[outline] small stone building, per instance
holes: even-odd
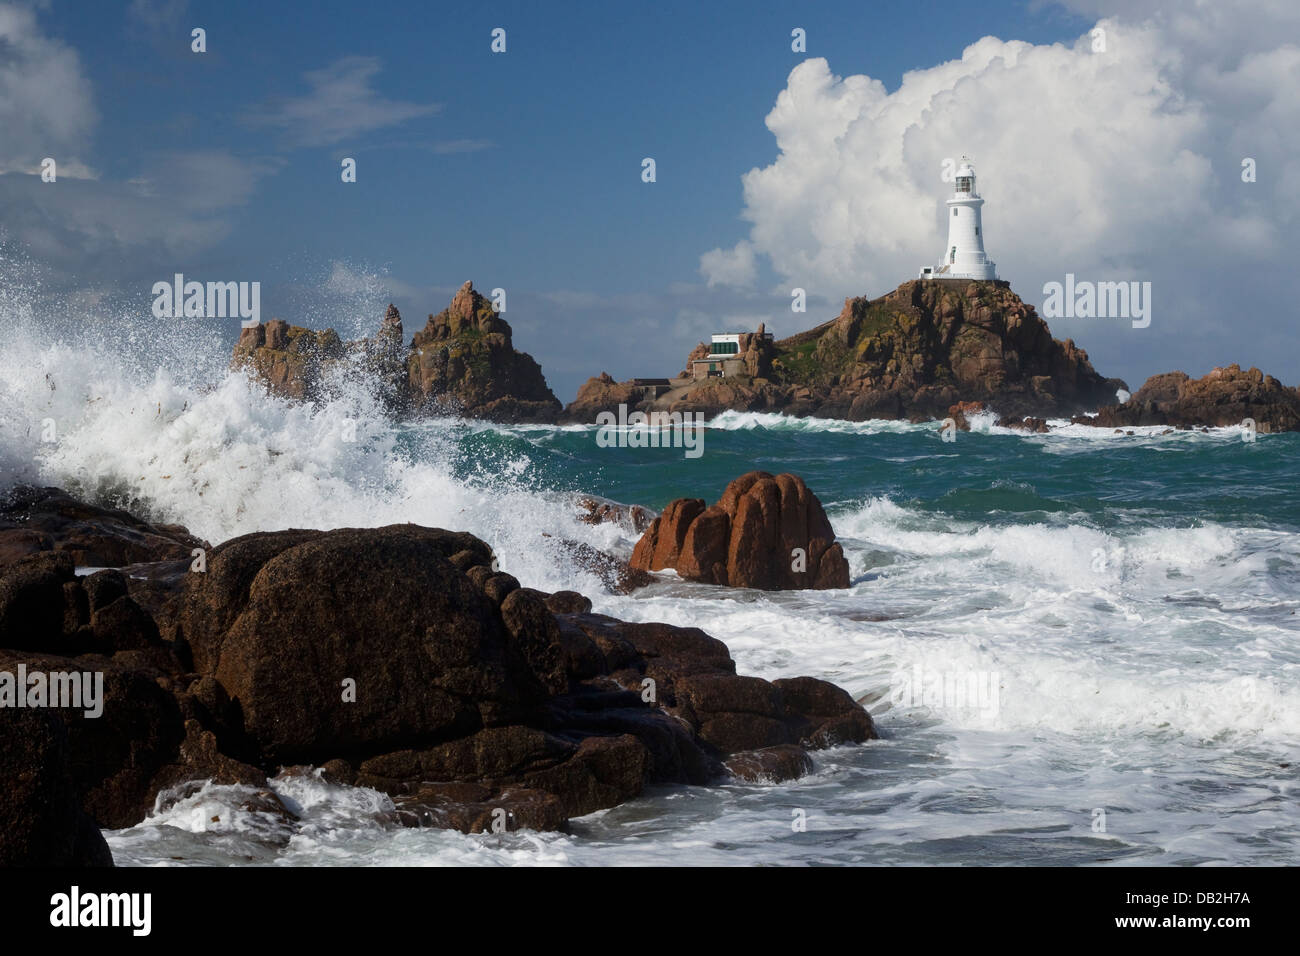
[[[759,331],[752,333],[713,333],[707,354],[691,358],[689,373],[691,377],[697,380],[702,379],[733,376],[747,373],[746,363],[743,356],[755,343],[756,337],[769,341],[774,337],[760,326]]]

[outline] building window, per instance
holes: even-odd
[[[980,234],[980,227],[976,226],[978,227],[975,227],[975,235],[978,237]]]
[[[732,342],[712,342],[710,355],[723,355],[738,354],[739,348],[738,343]]]
[[[958,210],[955,206],[953,209],[953,215],[955,218],[958,214]]]
[[[950,254],[950,263],[955,263],[955,257],[957,248],[952,246]]]

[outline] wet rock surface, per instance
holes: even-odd
[[[1300,389],[1290,388],[1256,368],[1243,371],[1237,364],[1216,368],[1197,380],[1180,371],[1152,376],[1126,403],[1103,406],[1095,416],[1080,416],[1073,419],[1074,423],[1111,428],[1159,425],[1178,427],[1222,427],[1242,425],[1247,418],[1255,422],[1256,431],[1264,433],[1300,430]]]
[[[645,571],[673,569],[683,578],[704,583],[771,590],[848,588],[850,581],[848,564],[820,502],[798,476],[753,471],[730,482],[719,501],[708,508],[702,499],[676,499],[654,520],[636,545],[630,563],[633,568]]]
[[[0,860],[14,864],[103,865],[110,862],[98,828],[121,828],[140,822],[161,797],[166,806],[204,781],[253,787],[268,806],[279,805],[266,780],[286,764],[325,767],[333,780],[373,787],[393,795],[401,824],[462,829],[564,828],[568,819],[633,799],[652,783],[706,784],[729,774],[754,781],[780,781],[808,771],[808,750],[875,737],[870,717],[845,692],[812,678],[772,682],[738,675],[725,645],[696,628],[625,622],[591,612],[591,601],[575,591],[535,592],[495,566],[491,548],[472,535],[406,524],[374,529],[294,530],[246,535],[209,549],[202,573],[171,556],[193,541],[181,528],[157,536],[165,543],[121,550],[120,558],[162,557],[78,577],[69,550],[41,549],[0,567],[0,672],[95,675],[100,682],[98,716],[89,705],[0,711],[0,779],[13,782],[0,803],[7,827]],[[103,540],[131,540],[143,524],[130,516],[97,512]]]

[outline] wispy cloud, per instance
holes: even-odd
[[[438,141],[432,148],[434,153],[442,155],[474,152],[491,148],[495,145],[492,141],[477,139],[455,139],[457,140]]]
[[[85,76],[77,52],[41,31],[34,10],[10,4],[0,4],[0,131],[0,172],[25,172],[37,167],[45,156],[55,158],[62,170],[86,169],[78,154],[84,152],[98,118],[93,102],[90,83]]]
[[[223,151],[159,152],[146,157],[139,174],[125,182],[68,177],[60,164],[58,184],[34,184],[32,175],[0,174],[0,207],[6,210],[1,248],[12,242],[36,260],[81,277],[80,281],[121,271],[124,256],[136,261],[196,254],[230,235],[236,209],[248,203],[260,180],[274,173],[282,163],[276,159],[247,159]]]
[[[247,112],[243,119],[249,126],[279,129],[289,144],[297,146],[324,146],[337,143],[359,134],[399,124],[418,117],[435,114],[441,110],[441,104],[408,102],[387,99],[372,87],[372,82],[383,66],[377,57],[351,56],[339,60],[325,68],[306,72],[304,76],[311,90],[304,96],[274,99]]]
[[[183,28],[189,12],[189,0],[132,0],[127,12],[128,26],[132,29],[154,38],[164,38],[180,43],[188,50],[189,30]]]

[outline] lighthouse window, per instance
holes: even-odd
[[[980,235],[980,227],[976,226],[978,227],[975,227],[975,235],[978,236]]]
[[[955,218],[958,214],[958,210],[957,208],[953,208],[953,215]]]
[[[957,191],[962,192],[969,192],[972,190],[973,182],[973,177],[957,177]]]
[[[955,255],[957,250],[956,247],[952,247],[950,254],[950,263],[955,263]]]

